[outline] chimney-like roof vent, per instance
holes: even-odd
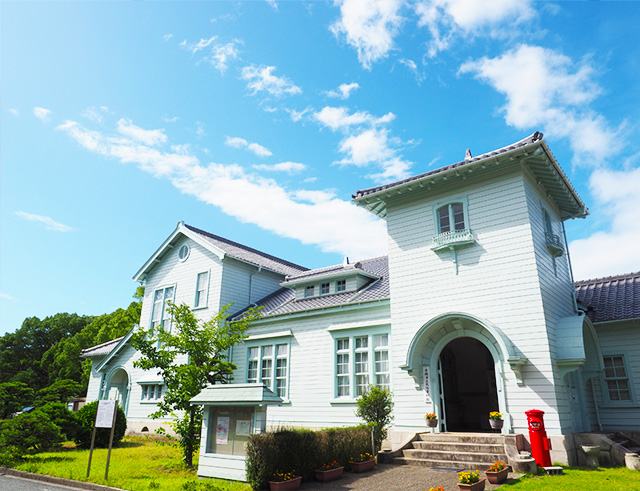
[[[473,157],[470,149],[468,148],[467,147],[465,154],[464,160],[467,161],[472,159]]]

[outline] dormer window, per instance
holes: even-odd
[[[320,286],[320,293],[321,295],[325,295],[330,293],[330,283],[326,282],[328,283],[322,283]]]
[[[336,292],[342,292],[346,290],[346,280],[338,280],[336,283]]]
[[[453,231],[461,231],[467,228],[463,203],[459,202],[455,202],[444,205],[438,208],[437,212],[438,222],[438,233],[443,233]]]
[[[306,298],[313,297],[315,293],[315,287],[313,286],[306,286],[304,292],[304,297]]]

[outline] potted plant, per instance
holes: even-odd
[[[464,471],[458,473],[458,486],[461,491],[484,491],[485,487],[486,479],[481,479],[479,471]]]
[[[445,488],[442,486],[434,486],[429,488],[429,491],[445,491]]]
[[[324,482],[331,481],[337,479],[341,477],[344,471],[344,467],[342,466],[334,459],[328,463],[323,465],[319,469],[315,471],[315,476],[318,481]]]
[[[359,455],[359,456],[351,458],[349,461],[350,466],[352,471],[357,473],[364,472],[368,471],[374,468],[375,464],[375,460],[373,455],[369,453],[365,452]]]
[[[436,413],[432,412],[426,412],[425,417],[428,427],[433,428],[437,427],[438,421],[438,419]]]
[[[485,472],[485,473],[490,484],[501,484],[505,482],[509,473],[510,469],[507,463],[503,461],[498,460],[493,463]]]
[[[288,472],[283,472],[279,471],[274,473],[272,477],[269,481],[269,485],[270,491],[282,491],[295,490],[299,488],[301,484],[302,480],[302,476],[296,475],[294,471]]]
[[[504,422],[502,415],[499,411],[493,411],[489,413],[489,422],[492,429],[497,430],[501,430],[503,426]]]

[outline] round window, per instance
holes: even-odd
[[[190,251],[190,249],[188,245],[184,244],[179,248],[178,253],[178,257],[180,261],[184,261],[188,258]]]

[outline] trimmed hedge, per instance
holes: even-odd
[[[78,445],[89,448],[91,441],[91,436],[96,417],[98,405],[98,401],[94,401],[83,406],[76,414],[76,418],[79,424],[79,427],[75,436],[75,440]],[[116,404],[117,409],[113,445],[115,446],[123,439],[127,426],[127,422],[125,414],[119,404]],[[95,447],[107,447],[109,442],[110,429],[106,428],[96,428]]]
[[[371,452],[371,430],[365,426],[343,428],[330,428],[317,431],[302,429],[283,429],[250,436],[247,446],[247,480],[254,489],[259,489],[266,485],[270,477],[277,471],[294,472],[307,480],[312,478],[316,469],[335,459],[342,465],[348,466],[349,459],[356,457],[365,452]]]

